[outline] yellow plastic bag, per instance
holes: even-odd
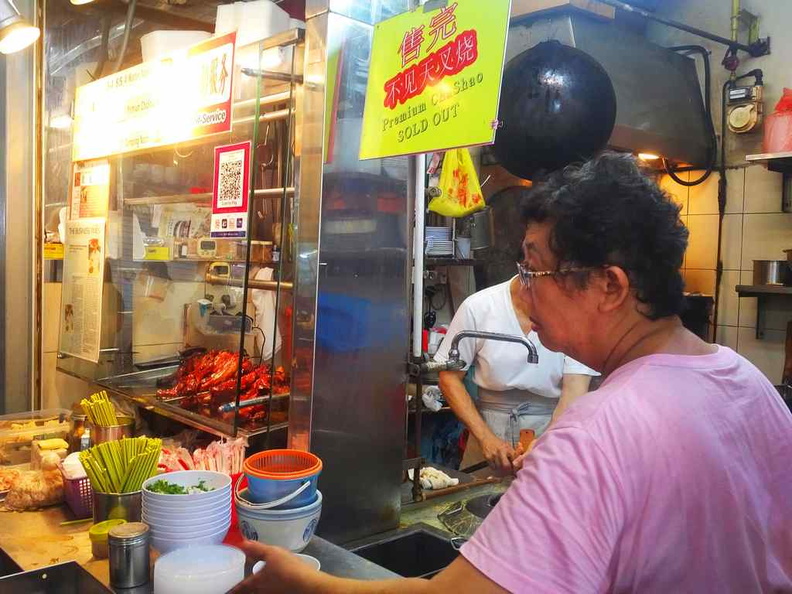
[[[428,207],[432,211],[444,216],[457,217],[463,217],[485,208],[485,204],[480,185],[469,151],[465,148],[446,150],[441,171],[439,186],[442,191],[441,195],[432,199]]]

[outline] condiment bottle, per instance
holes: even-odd
[[[132,522],[113,527],[109,532],[108,537],[110,583],[115,588],[133,588],[147,583],[150,578],[150,556],[149,549],[150,535],[148,525],[138,522]]]

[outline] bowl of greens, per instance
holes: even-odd
[[[219,472],[198,470],[185,470],[158,475],[145,481],[142,486],[142,494],[143,504],[152,511],[170,508],[175,509],[181,508],[186,502],[197,505],[204,505],[211,502],[221,503],[231,499],[231,480],[229,476]]]

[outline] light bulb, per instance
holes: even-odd
[[[651,153],[638,153],[638,158],[644,161],[652,161],[660,159],[659,155],[658,155]]]

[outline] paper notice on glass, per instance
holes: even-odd
[[[108,160],[98,160],[81,163],[74,163],[73,168],[72,188],[69,217],[70,220],[103,217],[107,216],[108,210],[110,183],[110,165]]]
[[[105,219],[86,219],[66,222],[66,235],[62,290],[59,345],[60,352],[98,363],[99,357],[101,334],[102,301],[105,253]]]

